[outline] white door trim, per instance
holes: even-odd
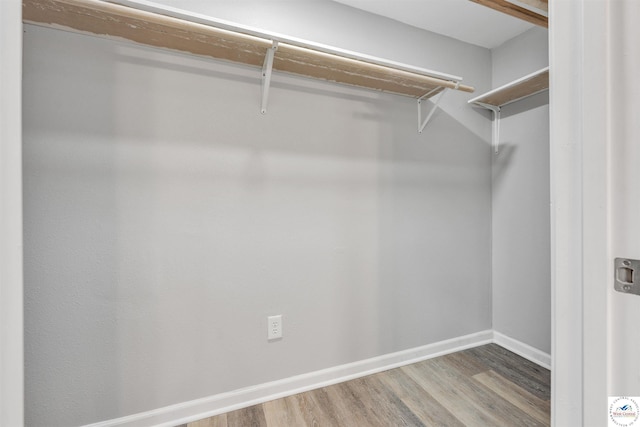
[[[0,426],[24,426],[23,320],[22,210],[21,131],[22,37],[22,5],[20,0],[0,0],[0,87],[0,177],[0,372]]]
[[[609,248],[608,217],[608,148],[611,141],[608,134],[607,99],[608,64],[607,47],[607,12],[609,0],[559,0],[550,3],[550,124],[552,256],[552,425],[558,427],[573,425],[588,426],[606,426],[607,384],[607,288]]]

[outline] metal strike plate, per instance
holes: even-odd
[[[631,294],[640,295],[640,260],[637,260],[625,258],[616,258],[614,266],[615,283],[614,287],[616,291]]]

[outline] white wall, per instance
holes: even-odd
[[[26,394],[27,425],[74,425],[110,419],[464,335],[491,328],[490,242],[491,186],[488,120],[465,105],[470,94],[450,93],[422,136],[416,133],[415,100],[277,74],[266,117],[259,114],[260,80],[254,69],[27,25],[24,37],[24,131]],[[482,91],[490,88],[490,52],[329,2],[312,2],[315,8],[325,3],[322,21],[314,8],[298,17],[308,33],[290,35],[311,38],[311,31],[344,41],[341,47],[382,56],[394,50],[397,60],[462,75]],[[266,316],[284,315],[284,340],[266,341]],[[382,39],[404,43],[396,49],[376,43]]]
[[[0,1],[0,103],[0,426],[20,426],[24,424],[23,395],[24,390],[23,369],[23,293],[22,270],[22,216],[21,143],[21,53],[22,42],[21,1]]]
[[[548,91],[503,107],[501,112],[500,151],[493,159],[492,188],[492,235],[493,328],[498,332],[548,354],[551,350],[550,250],[549,181],[549,122]],[[497,87],[548,66],[548,34],[546,29],[536,27],[492,50],[493,76],[493,86]]]

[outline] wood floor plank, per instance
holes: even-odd
[[[424,363],[399,368],[427,391],[462,423],[466,426],[487,426],[496,424],[496,420],[490,414],[486,414],[473,403],[466,394],[464,390],[459,390],[457,386],[455,387],[450,386],[453,382],[441,376],[439,372],[433,370],[429,364]]]
[[[389,426],[425,426],[422,422],[386,384],[382,382],[379,375],[373,375],[366,377],[357,379],[347,382],[346,386],[352,389],[355,396],[357,396],[369,413],[373,415],[382,425]]]
[[[308,393],[303,393],[293,396],[296,402],[304,421],[303,426],[310,427],[317,427],[327,425],[337,425],[336,422],[332,423],[325,421],[327,418],[323,413],[322,409],[320,408],[315,400],[312,392],[306,392]]]
[[[219,415],[211,417],[194,422],[188,423],[186,427],[228,427],[227,420],[227,415],[228,414],[224,413]]]
[[[545,401],[532,394],[493,371],[488,371],[475,375],[473,378],[492,390],[502,398],[524,411],[531,416],[545,425],[550,425],[550,401]]]
[[[266,402],[262,405],[266,421],[268,427],[291,426],[300,426],[302,427],[307,425],[302,412],[295,396],[290,396],[285,398],[277,399],[272,401]]]
[[[262,405],[255,405],[250,407],[230,412],[227,415],[227,423],[228,427],[267,427],[267,424]]]
[[[394,369],[380,374],[381,379],[398,397],[421,421],[426,426],[464,427],[464,424],[436,400],[431,395],[428,391],[423,388],[411,378],[406,373],[399,369]]]
[[[356,392],[345,383],[340,383],[325,388],[329,399],[329,403],[336,408],[338,417],[340,422],[339,425],[350,425],[344,423],[350,422],[354,425],[375,427],[377,426],[384,427],[362,402]]]
[[[467,376],[471,377],[482,372],[490,370],[488,366],[476,357],[467,353],[464,351],[460,351],[442,356],[459,371]]]
[[[322,422],[319,424],[322,426],[326,425],[335,426],[340,426],[354,418],[358,420],[361,418],[357,414],[349,410],[348,403],[343,401],[336,389],[336,386],[328,386],[320,389],[311,391],[311,395],[320,410],[320,412],[323,416]]]
[[[511,381],[543,400],[550,400],[550,371],[544,368],[495,344],[490,344],[463,351],[464,353],[472,355],[480,360],[491,369]]]
[[[475,382],[459,371],[443,357],[406,367],[407,373],[424,387],[459,419],[465,424],[471,426],[530,426],[543,427],[544,425],[523,411],[502,399],[489,389]]]

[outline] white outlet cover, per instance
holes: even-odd
[[[268,326],[268,340],[273,340],[277,339],[282,338],[283,334],[282,333],[282,315],[276,315],[274,316],[269,316],[267,320]]]

